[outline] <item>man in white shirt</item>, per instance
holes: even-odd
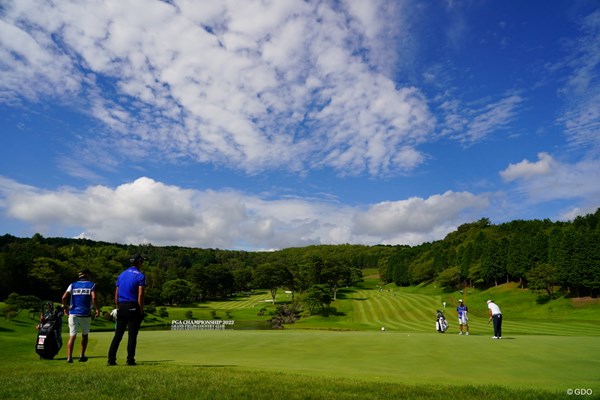
[[[489,320],[493,321],[494,334],[493,339],[501,339],[502,333],[502,315],[499,306],[495,304],[493,300],[488,300],[487,302],[489,313]]]

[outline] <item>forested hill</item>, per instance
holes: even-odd
[[[519,281],[525,286],[551,294],[557,287],[575,296],[597,296],[600,291],[600,212],[599,208],[595,213],[567,222],[553,222],[549,220],[515,221],[494,226],[488,219],[462,225],[442,240],[417,246],[318,245],[267,252],[257,252],[144,245],[136,246],[77,239],[47,238],[37,234],[30,238],[19,238],[9,235],[0,236],[0,300],[4,300],[12,293],[35,296],[41,299],[58,300],[65,289],[76,277],[77,270],[84,267],[90,269],[98,286],[101,303],[110,305],[116,276],[128,264],[130,255],[139,252],[149,258],[144,268],[148,280],[147,299],[149,303],[161,304],[173,301],[173,293],[185,293],[187,297],[181,301],[221,298],[256,288],[281,289],[302,293],[317,285],[334,291],[339,287],[351,285],[361,278],[363,268],[378,268],[383,280],[401,285],[413,285],[434,280],[449,288],[459,287],[466,284],[479,287],[486,287],[509,281]]]
[[[549,220],[515,221],[494,226],[485,218],[476,222],[462,225],[443,240],[412,247],[399,247],[381,272],[387,281],[392,281],[399,285],[412,285],[435,279],[441,284],[448,287],[464,285],[487,287],[505,282],[515,281],[534,290],[545,291],[551,296],[557,286],[573,296],[598,296],[600,289],[600,208],[595,213],[567,222],[553,222]]]

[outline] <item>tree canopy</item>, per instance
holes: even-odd
[[[513,221],[494,226],[487,218],[460,226],[441,240],[416,246],[396,245],[318,245],[267,252],[256,252],[147,245],[137,246],[93,241],[85,239],[46,238],[38,233],[31,238],[20,238],[9,235],[0,236],[0,300],[5,300],[13,293],[58,301],[69,284],[77,279],[76,271],[84,267],[89,269],[97,285],[99,304],[112,304],[116,276],[128,266],[131,253],[143,253],[149,260],[143,267],[148,282],[146,297],[148,304],[160,305],[223,298],[254,289],[268,289],[274,301],[278,289],[300,294],[308,293],[311,299],[322,301],[315,310],[326,305],[329,299],[324,293],[329,293],[334,302],[338,288],[354,285],[360,278],[364,269],[378,269],[382,280],[402,286],[418,284],[434,280],[449,288],[464,285],[487,287],[510,281],[518,282],[532,290],[551,292],[560,287],[574,296],[597,296],[600,291],[600,208],[595,213],[580,217],[570,222],[553,222],[549,220]]]

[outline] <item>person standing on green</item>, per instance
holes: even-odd
[[[487,302],[489,313],[489,320],[493,321],[494,334],[493,339],[502,339],[502,314],[500,309],[498,305],[492,300],[488,300]]]
[[[462,299],[460,299],[459,302],[457,309],[459,324],[459,335],[463,335],[463,324],[465,327],[465,331],[466,335],[469,335],[468,314],[468,308],[464,303]]]
[[[127,365],[132,366],[137,365],[135,359],[138,333],[144,316],[144,299],[146,283],[146,277],[140,270],[145,259],[142,255],[136,254],[130,258],[131,266],[119,275],[116,282],[115,298],[115,302],[117,306],[117,318],[114,336],[108,354],[108,366],[116,365],[116,359],[118,348],[127,328],[128,331],[127,358]]]
[[[78,273],[79,280],[69,285],[62,297],[63,308],[68,312],[69,338],[67,345],[67,363],[73,363],[72,355],[77,334],[80,326],[82,331],[81,350],[79,362],[86,362],[88,359],[85,354],[87,348],[92,316],[92,304],[95,310],[95,317],[99,317],[99,309],[96,299],[96,287],[94,283],[89,280],[90,276],[90,271],[86,269],[82,269]]]

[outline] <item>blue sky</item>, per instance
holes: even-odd
[[[496,224],[517,219],[569,220],[600,208],[600,4],[596,1],[407,1],[236,1],[59,1],[7,0],[0,3],[0,234],[80,237],[119,243],[266,250],[315,244],[416,244],[441,239],[459,225],[486,217]]]

